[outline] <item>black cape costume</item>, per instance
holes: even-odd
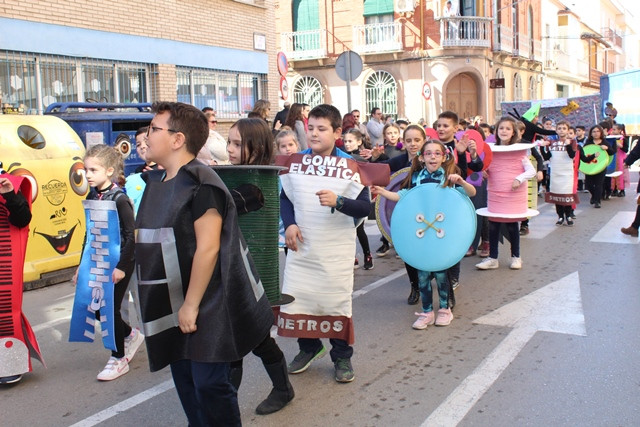
[[[134,287],[144,331],[151,371],[156,371],[175,361],[188,360],[207,363],[236,361],[241,359],[264,339],[273,324],[273,314],[243,237],[238,226],[236,208],[231,195],[217,174],[210,168],[194,160],[181,168],[173,179],[162,182],[164,170],[150,171],[143,174],[146,186],[136,218],[136,283]],[[209,284],[200,304],[196,332],[183,335],[178,326],[177,315],[187,291],[196,244],[191,205],[198,188],[204,184],[224,190],[226,207],[221,214],[223,218],[219,257]]]

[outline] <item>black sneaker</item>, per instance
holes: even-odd
[[[601,204],[599,202],[595,202],[595,203],[594,207],[597,208],[601,208]]]
[[[626,196],[625,191],[626,190],[620,190],[618,194],[619,197],[624,197]]]
[[[567,219],[567,224],[568,226],[572,226],[574,225],[574,221],[570,218]]]
[[[288,366],[288,373],[293,374],[301,373],[308,369],[308,368],[312,362],[322,357],[326,354],[326,350],[324,346],[322,346],[315,352],[309,352],[301,351],[296,355],[294,359]]]
[[[519,232],[519,233],[521,236],[525,236],[529,234],[529,228],[526,226],[521,226]]]
[[[561,225],[563,224],[564,220],[564,218],[560,217],[559,217],[556,223],[556,225],[560,226]]]
[[[366,270],[370,270],[374,268],[374,264],[373,259],[371,254],[366,254],[365,257],[365,261],[363,267]]]
[[[613,190],[611,194],[611,197],[618,197],[619,195],[619,193],[617,189],[615,190]]]
[[[390,250],[390,246],[385,241],[376,251],[376,253],[378,257],[383,257],[387,255]]]
[[[355,258],[354,265],[354,269],[358,269],[359,267],[359,262],[357,258]]]
[[[341,359],[339,358],[334,362],[335,370],[335,380],[338,382],[345,383],[353,381],[355,377],[352,365],[350,359],[346,358]]]

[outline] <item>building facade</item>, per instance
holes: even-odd
[[[55,102],[97,101],[102,102],[150,102],[161,100],[188,102],[200,108],[209,106],[217,110],[219,118],[230,122],[246,114],[258,98],[277,99],[277,73],[274,53],[276,47],[273,3],[266,0],[160,0],[152,2],[133,0],[54,2],[30,0],[2,0],[0,5],[0,97],[3,103],[15,106],[22,105],[30,113],[42,113],[47,106]]]
[[[606,32],[607,28],[589,26],[565,4],[557,0],[452,0],[450,9],[446,0],[281,0],[276,6],[277,46],[289,59],[289,96],[293,102],[304,102],[314,105],[323,102],[335,104],[345,114],[349,108],[346,86],[335,71],[336,60],[343,51],[352,50],[359,54],[363,63],[363,71],[351,84],[351,108],[368,113],[374,107],[382,108],[384,114],[432,123],[442,110],[454,110],[462,117],[482,116],[491,123],[502,114],[501,102],[572,96],[598,91],[600,73],[617,71],[624,65],[617,58],[609,40],[616,41],[616,33]],[[605,0],[613,11],[622,9]]]

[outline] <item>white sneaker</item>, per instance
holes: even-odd
[[[481,262],[475,265],[476,268],[482,270],[495,269],[499,268],[499,264],[498,260],[490,257],[487,257]]]
[[[522,267],[522,261],[520,257],[512,257],[511,260],[510,269],[517,270],[521,269]]]
[[[108,381],[113,380],[125,374],[129,371],[129,366],[126,357],[120,358],[116,358],[112,356],[109,359],[104,369],[98,374],[97,379],[101,381]]]
[[[144,335],[136,328],[132,328],[132,332],[129,336],[125,338],[124,342],[125,352],[125,357],[129,363],[144,340]]]

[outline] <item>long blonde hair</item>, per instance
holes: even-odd
[[[90,147],[85,154],[85,158],[92,157],[98,159],[103,167],[106,169],[113,168],[114,172],[111,181],[122,187],[125,185],[124,164],[123,158],[119,151],[113,147],[105,144],[99,144]]]

